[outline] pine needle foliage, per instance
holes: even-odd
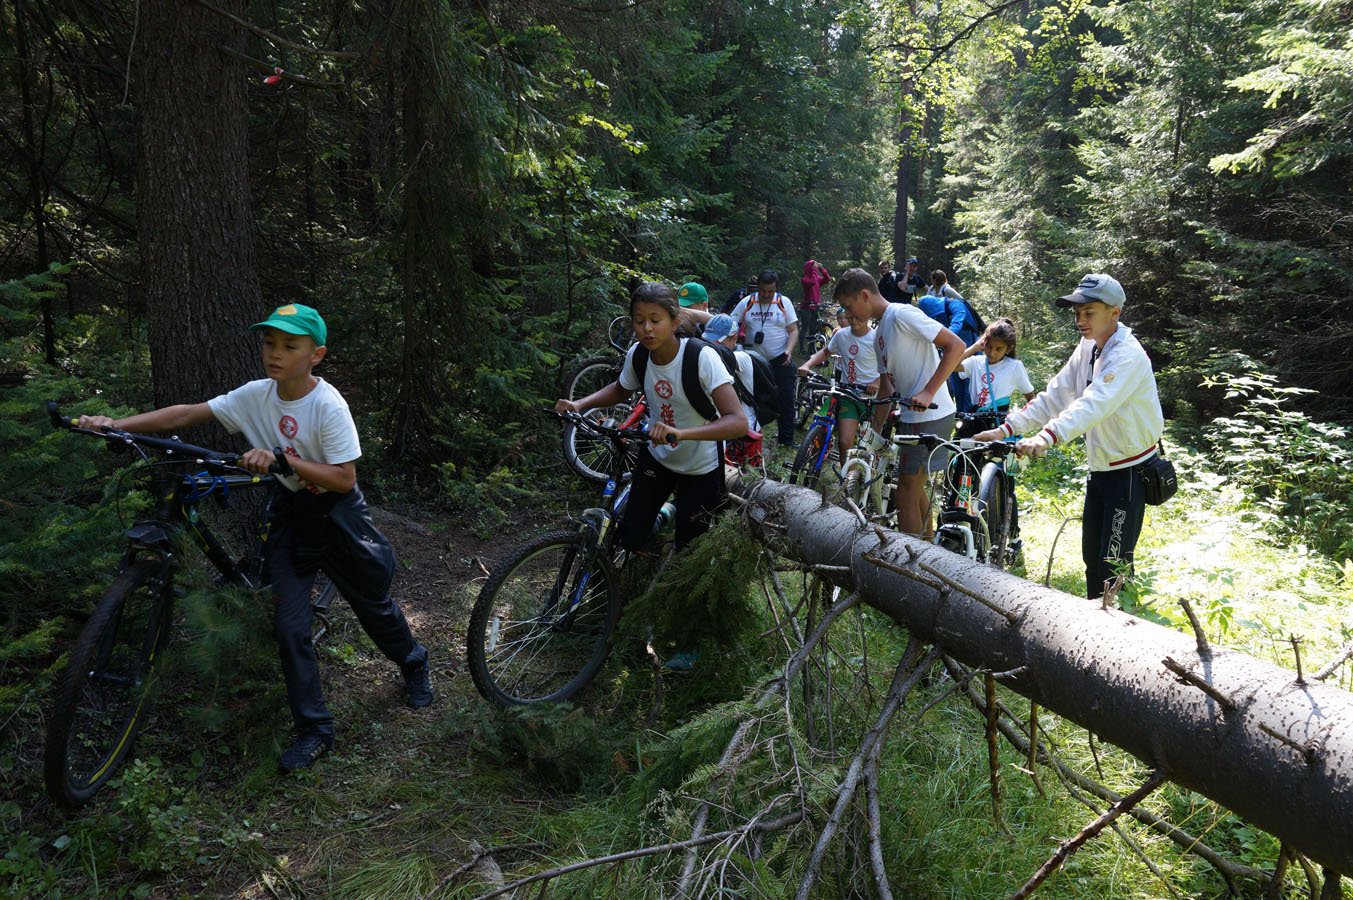
[[[692,678],[677,678],[664,702],[663,714],[670,721],[680,721],[693,709],[741,696],[746,686],[761,680],[773,649],[764,633],[769,623],[758,583],[765,572],[764,556],[735,515],[723,515],[708,532],[674,555],[653,586],[628,603],[621,617],[617,641],[651,642],[663,659],[679,652],[697,651],[699,656]]]

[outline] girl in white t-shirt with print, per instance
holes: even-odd
[[[1013,395],[1017,392],[1027,396],[1035,392],[1024,364],[1016,356],[1017,333],[1015,323],[1010,318],[1001,318],[990,324],[980,339],[967,349],[958,374],[965,382],[973,414],[990,414],[990,422],[962,423],[959,429],[961,437],[999,424],[1010,409]]]
[[[630,314],[637,344],[630,348],[617,381],[578,401],[557,400],[556,411],[584,413],[592,408],[613,406],[628,400],[635,390],[642,389],[648,402],[648,443],[641,448],[619,532],[622,546],[633,551],[646,544],[661,505],[675,492],[676,546],[678,550],[708,529],[711,516],[723,504],[727,492],[716,441],[745,437],[749,427],[732,384],[732,377],[712,347],[699,350],[698,369],[700,385],[712,401],[720,417],[709,422],[688,402],[682,382],[682,361],[688,339],[676,335],[680,309],[675,289],[657,282],[642,283],[631,297]],[[634,358],[641,347],[649,356],[641,384]]]

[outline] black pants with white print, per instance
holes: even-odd
[[[1136,466],[1112,471],[1092,472],[1089,477],[1083,514],[1082,551],[1086,574],[1087,596],[1092,599],[1103,597],[1105,582],[1114,579],[1116,567],[1126,562],[1130,574],[1136,545],[1143,524],[1145,496],[1138,470]]]

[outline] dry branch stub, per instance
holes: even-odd
[[[1328,684],[1299,683],[1293,672],[1236,651],[1214,646],[1202,657],[1195,638],[971,561],[907,535],[862,527],[849,511],[824,505],[818,493],[770,480],[736,487],[750,501],[748,523],[760,539],[771,539],[780,551],[818,570],[919,637],[974,668],[1013,674],[1001,683],[1125,750],[1152,767],[1168,770],[1172,781],[1216,801],[1328,868],[1353,876],[1353,694]],[[1211,688],[1211,696],[1161,665],[1168,657]],[[1227,712],[1216,697],[1226,697],[1235,707]]]

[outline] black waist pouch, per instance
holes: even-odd
[[[1145,501],[1148,505],[1160,505],[1166,502],[1176,493],[1178,486],[1176,471],[1173,463],[1159,452],[1156,456],[1137,467],[1144,487]]]

